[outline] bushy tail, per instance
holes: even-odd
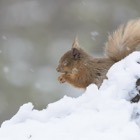
[[[140,46],[140,19],[138,20],[134,20],[130,21],[125,25],[119,26],[121,27],[117,29],[113,34],[109,36],[108,41],[105,45],[105,51],[107,56],[111,59],[117,62],[118,61],[122,59],[134,51],[135,51],[136,47],[138,47],[139,44]]]

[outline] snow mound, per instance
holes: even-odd
[[[9,120],[3,123],[0,129],[0,140],[64,140],[140,140],[140,102],[136,103],[130,103],[130,101],[135,95],[139,93],[138,89],[136,87],[136,82],[140,77],[140,52],[134,52],[127,57],[123,60],[119,62],[112,66],[107,75],[109,79],[104,81],[100,89],[98,89],[96,85],[93,84],[88,87],[87,88],[84,94],[77,98],[73,98],[65,96],[64,98],[54,103],[48,105],[46,109],[39,111],[34,109],[32,103],[24,104],[26,105],[21,106],[19,110],[15,116]]]

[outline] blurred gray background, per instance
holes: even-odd
[[[66,0],[0,0],[0,124],[5,120],[10,119],[18,110],[21,105],[28,102],[32,102],[37,109],[44,109],[48,104],[58,100],[65,95],[76,97],[81,95],[82,91],[74,88],[67,84],[61,85],[57,80],[58,74],[55,69],[56,69],[59,59],[63,53],[71,48],[71,45],[75,36],[78,35],[79,41],[83,48],[95,56],[101,56],[103,53],[103,46],[107,39],[108,33],[110,33],[114,30],[121,24],[131,19],[139,18],[140,8],[140,0]]]

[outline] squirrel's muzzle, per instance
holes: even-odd
[[[60,68],[58,66],[56,69],[57,72],[60,72]]]
[[[58,67],[56,69],[57,72],[63,72],[62,66],[60,65],[58,65]]]

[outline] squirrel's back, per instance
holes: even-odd
[[[140,45],[140,19],[136,20],[129,21],[126,25],[119,26],[121,27],[119,28],[114,32],[113,33],[113,34],[108,37],[108,40],[106,44],[105,45],[105,53],[107,56],[108,57],[114,61],[116,61],[116,62],[122,59],[134,51],[135,51],[135,48],[139,46],[137,45]]]

